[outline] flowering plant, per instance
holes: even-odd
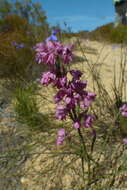
[[[83,135],[81,129],[84,128],[90,128],[93,135],[96,137],[96,132],[93,127],[93,123],[95,120],[95,116],[89,113],[89,107],[94,100],[95,100],[96,94],[92,92],[88,92],[86,89],[87,85],[87,81],[82,80],[81,78],[83,74],[80,70],[70,70],[70,64],[73,59],[73,55],[72,51],[73,49],[73,45],[66,45],[66,46],[55,40],[55,42],[52,37],[48,37],[46,41],[36,44],[35,48],[36,56],[36,60],[38,64],[42,63],[49,66],[49,71],[43,73],[41,77],[40,82],[42,85],[47,86],[51,84],[53,87],[57,89],[57,93],[54,97],[54,103],[57,104],[55,117],[59,120],[66,120],[68,116],[71,119],[73,127],[78,133],[79,138],[81,143],[81,153],[82,171],[84,177],[84,161],[87,161],[88,165],[89,175],[90,177],[90,161],[94,161],[93,160],[87,151],[86,146]],[[56,146],[63,145],[65,138],[69,136],[65,129],[61,127],[58,131],[58,133],[56,142]]]
[[[118,153],[118,147],[117,142],[114,146],[115,135],[116,129],[118,132],[118,128],[114,129],[114,126],[118,125],[120,120],[120,113],[117,108],[117,110],[111,109],[110,104],[110,100],[109,95],[102,84],[97,70],[89,64],[89,68],[92,74],[94,82],[97,83],[97,87],[95,86],[98,91],[98,99],[96,97],[96,94],[87,90],[87,81],[82,80],[83,73],[79,70],[72,70],[69,63],[73,62],[73,45],[66,46],[57,41],[52,38],[48,38],[45,42],[39,43],[35,46],[36,56],[36,60],[38,64],[42,63],[48,65],[49,69],[48,71],[43,73],[40,80],[40,83],[45,86],[52,85],[57,91],[54,97],[54,102],[56,105],[56,109],[55,118],[64,122],[69,118],[71,120],[72,126],[71,128],[74,133],[70,133],[70,130],[66,127],[62,127],[58,130],[56,143],[57,147],[65,144],[65,142],[69,142],[69,152],[61,152],[70,155],[72,154],[79,159],[77,159],[69,157],[69,161],[75,164],[74,171],[78,171],[82,176],[83,186],[79,189],[89,189],[94,187],[94,184],[97,188],[103,187],[108,184],[109,189],[115,183],[113,179],[117,179],[114,168],[119,164],[119,160],[123,151],[124,144],[127,144],[127,140],[125,137],[120,144],[120,150]],[[127,106],[123,105],[120,109],[122,116],[126,117],[127,113]],[[95,103],[94,108],[91,115],[90,108],[91,104],[94,102],[95,98],[98,100]],[[95,127],[92,127],[96,119],[96,128],[98,131],[97,136],[96,133]],[[64,155],[62,159],[61,168],[64,164]],[[68,150],[68,146],[63,146],[63,150]],[[80,161],[77,166],[75,161]],[[87,131],[91,132],[89,137]],[[111,177],[109,180],[108,173]],[[78,166],[81,162],[81,167]],[[71,136],[74,134],[76,136]],[[106,182],[103,181],[106,179]],[[111,103],[112,106],[112,100]]]
[[[73,70],[69,69],[69,65],[70,63],[73,59],[73,55],[72,51],[73,47],[72,45],[66,46],[63,45],[59,42],[54,41],[50,41],[46,40],[48,41],[42,43],[38,43],[35,47],[36,55],[36,60],[39,64],[42,63],[47,64],[49,67],[49,71],[43,73],[40,82],[42,85],[47,86],[51,84],[58,89],[57,93],[54,98],[54,103],[57,104],[56,110],[56,114],[55,115],[57,120],[64,120],[68,117],[72,120],[74,128],[80,130],[81,125],[82,126],[86,128],[91,128],[95,135],[95,131],[92,126],[92,125],[95,119],[96,118],[92,115],[88,113],[88,109],[92,102],[95,100],[96,94],[92,92],[88,92],[86,89],[87,85],[87,81],[82,81],[81,78],[83,74],[80,70]],[[62,145],[64,140],[65,134],[61,136],[58,135],[57,141],[57,145]],[[68,79],[68,75],[70,75],[72,79]]]

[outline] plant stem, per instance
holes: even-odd
[[[90,172],[91,174],[90,169],[90,158],[88,154],[84,140],[84,138],[81,132],[80,127],[78,130],[78,135],[79,133],[80,140],[83,146],[81,158],[82,164],[83,180],[84,178],[84,156],[85,158],[85,159],[88,165],[88,185],[90,182]]]

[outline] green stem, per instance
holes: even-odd
[[[90,167],[90,158],[87,152],[86,146],[84,140],[83,136],[80,129],[79,127],[78,131],[78,135],[79,133],[80,140],[83,146],[81,158],[82,164],[83,178],[84,180],[84,157],[88,165],[88,185],[90,182],[90,172],[91,174]]]

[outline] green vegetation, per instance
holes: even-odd
[[[36,86],[34,85],[30,85],[32,86],[27,86],[27,87],[23,89],[19,88],[16,89],[15,94],[16,101],[15,104],[15,110],[17,114],[17,117],[18,121],[31,127],[31,129],[34,129],[36,127],[41,128],[42,123],[41,118],[41,116],[39,119],[39,115],[38,113],[39,109],[36,101],[35,90]]]
[[[111,43],[122,43],[126,44],[127,42],[127,26],[125,25],[123,25],[121,24],[116,27],[114,27],[114,24],[108,24],[106,25],[105,25],[101,27],[99,27],[95,30],[89,33],[90,40],[91,39],[101,41],[105,41]]]
[[[3,1],[1,2],[0,13],[0,45],[1,43],[0,50],[0,78],[7,78],[12,80],[23,79],[31,80],[32,78],[38,76],[32,76],[32,74],[34,75],[35,73],[33,69],[33,67],[39,67],[38,72],[40,68],[41,69],[43,69],[38,66],[33,66],[35,62],[33,46],[35,45],[37,41],[42,41],[46,38],[49,28],[47,23],[45,14],[40,5],[29,0],[30,1],[16,1],[16,3],[11,3],[8,1]],[[27,74],[31,72],[31,75]]]
[[[81,31],[75,34],[71,33],[70,36],[74,36],[77,37],[84,39],[88,39],[102,42],[103,40],[103,42],[114,43],[118,43],[127,44],[127,26],[125,25],[119,24],[116,28],[113,23],[109,23],[111,24],[107,24],[99,27],[94,30],[89,32],[87,31]]]

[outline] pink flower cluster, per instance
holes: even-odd
[[[127,144],[127,138],[125,138],[121,140],[124,142],[122,143]]]
[[[120,108],[120,112],[121,111],[123,116],[126,117],[127,117],[127,104],[125,104]]]
[[[62,127],[58,132],[58,134],[56,144],[59,145],[63,145],[64,140],[66,136],[66,133],[64,129]]]
[[[65,118],[69,115],[73,121],[75,129],[76,128],[78,128],[83,125],[85,127],[91,127],[94,120],[94,117],[88,114],[88,115],[86,114],[89,106],[95,100],[96,94],[94,93],[89,92],[85,90],[87,86],[87,82],[85,81],[81,81],[80,78],[82,74],[81,72],[77,70],[70,71],[71,75],[73,72],[76,75],[72,75],[72,80],[68,80],[64,86],[60,88],[54,98],[56,104],[58,104],[56,112],[56,118],[60,120],[67,119]],[[77,107],[78,107],[80,111],[80,113],[77,113],[76,108]],[[80,76],[78,75],[80,72]],[[77,73],[77,76],[76,74]]]
[[[41,43],[37,44],[35,48],[36,54],[36,59],[38,63],[42,62],[48,65],[49,65],[50,70],[48,72],[44,72],[40,81],[41,84],[47,86],[51,84],[58,89],[58,91],[54,98],[54,101],[56,105],[57,103],[56,112],[56,118],[59,120],[63,120],[67,118],[67,116],[69,116],[73,122],[73,126],[75,129],[79,129],[82,125],[86,128],[91,128],[93,132],[93,134],[95,134],[95,130],[91,127],[95,119],[96,118],[88,113],[88,109],[92,102],[95,100],[96,94],[92,92],[88,92],[86,89],[87,85],[87,81],[82,81],[81,78],[83,73],[81,71],[77,70],[71,70],[67,71],[66,67],[66,63],[68,63],[69,64],[72,60],[72,46],[64,46],[58,42],[54,42],[48,41],[45,43]],[[57,141],[57,145],[62,145],[65,137],[65,130],[61,129],[58,133]],[[67,76],[68,73],[70,73],[71,77],[70,81]]]
[[[63,61],[63,63],[70,63],[72,60],[72,53],[71,49],[74,47],[72,45],[68,46],[63,46],[60,42],[52,41],[48,41],[40,43],[39,43],[35,46],[36,56],[36,60],[39,64],[42,63],[48,64],[49,66],[53,67],[56,63],[59,58],[60,58],[61,61]]]

